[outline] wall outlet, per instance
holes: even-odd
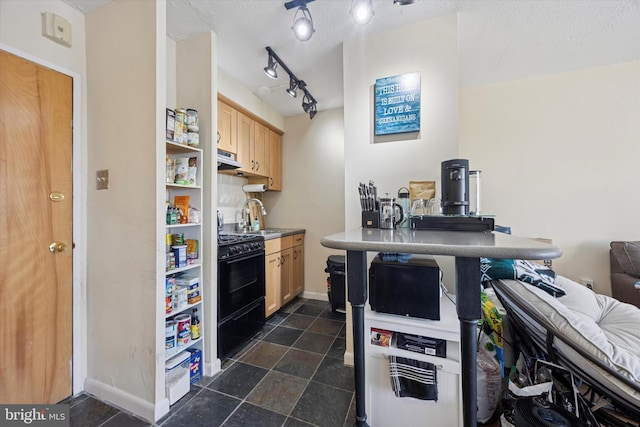
[[[581,281],[580,282],[589,289],[593,290],[593,280],[588,278],[583,278],[579,280]]]

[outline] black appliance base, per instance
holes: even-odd
[[[423,216],[410,216],[410,229],[458,231],[494,231],[494,217],[472,216],[460,216],[454,215],[430,216],[427,215]]]
[[[218,323],[218,358],[223,359],[230,355],[232,352],[252,338],[257,332],[261,331],[265,323],[265,303],[264,298],[255,301],[243,309],[229,316]]]

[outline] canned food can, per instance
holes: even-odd
[[[189,344],[191,335],[190,327],[191,325],[191,319],[189,314],[175,316],[174,320],[176,321],[176,327],[177,343],[179,347]]]
[[[165,339],[166,337],[165,346],[166,350],[172,349],[176,347],[176,339],[177,325],[176,321],[167,321],[165,324]]]

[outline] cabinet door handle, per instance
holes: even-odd
[[[256,161],[256,169],[254,170],[258,171],[259,169],[259,162]]]
[[[273,178],[270,178],[270,186],[273,186],[274,182]]]
[[[254,160],[251,160],[251,169],[254,170],[255,168],[255,164]]]
[[[281,258],[279,255],[278,260],[277,266],[279,266],[277,267],[281,266]]]
[[[297,255],[298,255],[297,251],[295,251],[294,250],[293,255],[294,260],[297,259]]]
[[[218,131],[217,133],[217,144],[219,144],[221,137],[221,135]]]

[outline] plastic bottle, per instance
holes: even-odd
[[[200,338],[200,321],[197,314],[197,309],[193,309],[192,311],[191,322],[190,331],[191,329],[191,338],[192,340],[196,340]]]

